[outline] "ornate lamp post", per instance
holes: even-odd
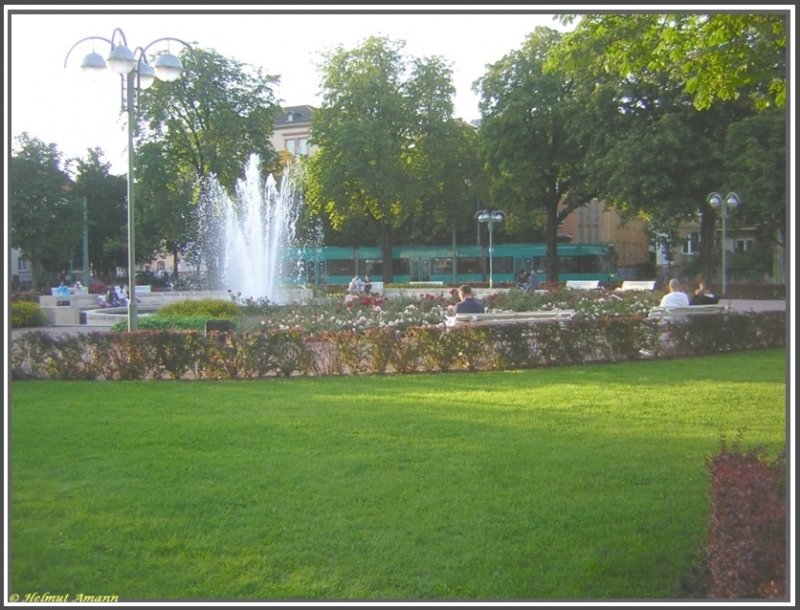
[[[479,210],[475,215],[475,219],[479,222],[487,223],[489,235],[489,288],[493,288],[493,227],[494,223],[504,222],[505,218],[505,212],[498,210]]]
[[[724,197],[720,194],[716,192],[711,192],[707,198],[707,203],[715,208],[720,208],[722,221],[721,269],[722,269],[721,279],[722,296],[727,296],[726,287],[726,227],[728,212],[728,208],[736,208],[740,203],[740,199],[737,193],[731,191]]]
[[[129,299],[128,310],[128,332],[137,330],[137,303],[135,291],[136,277],[134,206],[134,172],[135,94],[150,87],[156,79],[167,82],[175,81],[181,77],[183,69],[182,63],[178,57],[168,52],[159,55],[153,67],[148,64],[146,57],[147,50],[157,43],[164,41],[175,41],[190,49],[188,44],[176,38],[158,38],[144,47],[137,47],[134,51],[130,51],[124,32],[119,28],[115,28],[110,39],[98,36],[90,36],[77,41],[69,50],[64,61],[65,69],[71,52],[80,44],[90,40],[98,40],[110,45],[110,51],[106,59],[93,50],[82,59],[81,67],[84,71],[98,73],[109,67],[120,76],[120,84],[123,103],[122,110],[127,112],[128,136],[127,214]]]

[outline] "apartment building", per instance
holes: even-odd
[[[623,223],[619,212],[602,201],[596,198],[572,212],[559,226],[559,233],[570,238],[571,242],[598,243],[605,243],[614,245],[617,256],[618,273],[622,279],[651,279],[642,276],[651,265],[650,245],[645,223],[639,220],[633,220]]]
[[[270,141],[276,151],[287,153],[293,157],[300,155],[304,156],[313,154],[315,148],[309,144],[311,118],[314,108],[308,105],[286,107],[277,115],[273,133]]]

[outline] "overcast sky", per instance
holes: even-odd
[[[120,116],[120,80],[110,71],[91,81],[80,72],[81,59],[93,49],[105,57],[109,48],[107,43],[82,42],[71,52],[65,68],[65,56],[76,42],[91,35],[110,38],[115,28],[121,28],[131,49],[142,47],[159,38],[172,37],[218,52],[223,56],[260,67],[265,73],[281,77],[275,92],[283,105],[320,104],[318,64],[324,51],[359,46],[369,35],[381,35],[407,43],[403,52],[412,57],[439,55],[451,63],[454,73],[455,115],[468,121],[478,118],[477,97],[472,91],[472,83],[484,73],[487,65],[520,48],[525,38],[538,24],[562,30],[566,29],[552,17],[558,7],[486,7],[467,5],[458,10],[445,6],[446,14],[435,14],[427,8],[398,7],[408,14],[377,5],[367,12],[362,6],[349,8],[357,13],[346,13],[343,5],[321,8],[336,11],[331,15],[307,8],[284,8],[294,13],[279,14],[247,8],[223,14],[219,7],[169,14],[166,6],[142,15],[123,5],[113,5],[114,14],[99,14],[104,7],[74,5],[65,10],[42,7],[15,7],[35,11],[27,15],[6,5],[7,63],[10,70],[10,133],[15,137],[25,131],[48,143],[56,143],[65,156],[86,156],[87,148],[101,146],[117,172],[125,172],[126,123]],[[171,50],[177,52],[182,47],[174,42]],[[165,49],[158,43],[151,50]],[[80,9],[92,12],[81,15]]]

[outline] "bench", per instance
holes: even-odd
[[[568,280],[566,283],[566,288],[571,289],[580,289],[584,290],[599,289],[599,280]]]
[[[373,294],[381,296],[384,294],[384,281],[370,281],[371,286],[368,294]]]
[[[548,310],[516,312],[458,313],[452,316],[446,316],[445,323],[447,327],[497,325],[508,324],[531,323],[546,321],[564,321],[572,319],[575,315],[575,310],[569,309],[557,309],[555,310]]]
[[[666,320],[685,319],[689,317],[700,315],[708,315],[728,313],[732,310],[728,305],[722,304],[709,304],[707,305],[696,305],[672,307],[665,307],[657,306],[652,308],[648,316],[651,319]]]
[[[622,282],[622,285],[615,290],[618,291],[626,291],[630,290],[637,291],[651,291],[655,290],[656,281],[631,281],[627,280]]]

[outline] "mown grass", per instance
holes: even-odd
[[[773,454],[783,447],[786,431],[785,352],[771,350],[693,359],[489,373],[191,382],[14,382],[11,387],[10,434],[10,591],[119,595],[121,600],[455,600],[672,599],[684,596],[682,582],[698,560],[706,530],[708,481],[705,460],[718,449],[721,434],[730,439],[743,430],[746,446],[766,445]]]

